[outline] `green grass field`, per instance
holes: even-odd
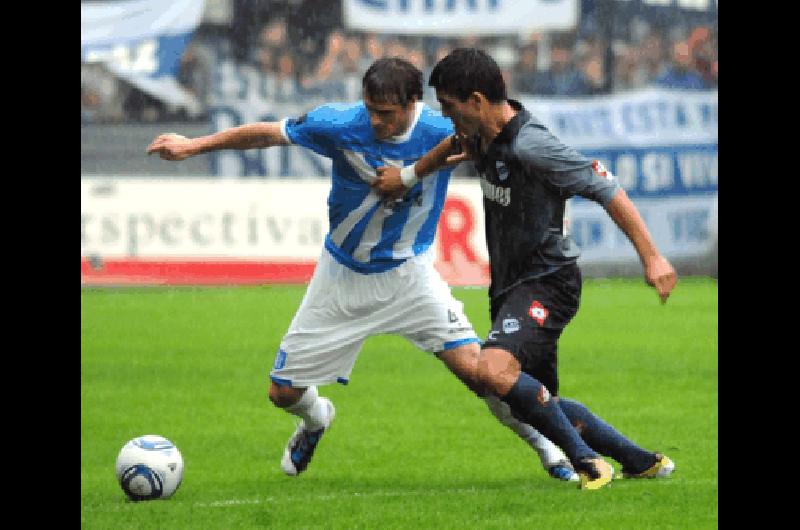
[[[237,528],[567,528],[718,528],[718,459],[717,282],[711,279],[684,278],[665,306],[641,280],[586,280],[581,309],[560,342],[561,395],[578,399],[646,449],[665,451],[676,463],[676,473],[667,480],[617,480],[599,491],[586,491],[548,477],[531,449],[493,418],[486,407],[434,358],[393,335],[368,339],[346,387],[337,385],[320,389],[337,405],[337,418],[320,445],[310,468],[299,478],[286,477],[278,467],[283,448],[295,425],[291,416],[271,406],[267,398],[267,377],[280,341],[302,297],[305,287],[81,289],[81,466],[82,528],[232,529]],[[128,439],[144,434],[162,434],[179,446],[185,462],[184,481],[172,499],[139,503],[127,502],[113,475],[117,452]],[[489,328],[488,303],[484,289],[453,289],[482,338]]]

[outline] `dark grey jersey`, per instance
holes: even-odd
[[[515,100],[507,100],[519,112],[502,130],[489,146],[486,154],[477,154],[476,164],[484,197],[486,236],[491,265],[491,278],[490,297],[494,298],[521,282],[552,273],[564,266],[576,262],[580,250],[564,230],[565,203],[571,196],[579,195],[595,201],[605,207],[621,187],[597,164],[562,143],[543,125]]]

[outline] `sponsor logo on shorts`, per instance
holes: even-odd
[[[507,318],[503,320],[503,332],[507,334],[513,333],[519,330],[520,326],[519,321],[515,318]]]
[[[540,302],[535,300],[530,307],[528,312],[532,319],[533,319],[541,326],[543,326],[545,320],[547,319],[549,312]]]
[[[449,309],[448,310],[448,319],[450,323],[454,323],[459,321],[459,318],[457,314],[453,311]]]
[[[548,406],[550,399],[550,394],[546,387],[542,385],[536,397],[538,402],[543,406]]]

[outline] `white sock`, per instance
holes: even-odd
[[[523,440],[537,452],[544,468],[547,469],[559,463],[566,462],[570,462],[562,450],[529,424],[521,422],[512,415],[509,405],[494,395],[490,394],[483,398],[492,413],[501,423],[513,431]]]
[[[328,419],[328,409],[325,401],[319,398],[318,391],[316,386],[310,386],[306,390],[301,398],[297,403],[285,408],[286,411],[303,419],[305,425],[308,430],[313,431],[326,427]]]

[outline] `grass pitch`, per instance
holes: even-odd
[[[232,529],[237,528],[609,528],[718,528],[718,457],[717,282],[684,277],[666,305],[659,305],[655,292],[640,280],[585,280],[581,310],[562,336],[560,347],[561,395],[578,399],[640,445],[667,453],[676,463],[676,473],[668,480],[617,480],[599,491],[579,491],[575,485],[549,479],[534,452],[505,427],[434,357],[393,336],[372,337],[365,344],[348,384],[320,388],[337,406],[337,419],[322,441],[308,470],[298,478],[286,477],[278,467],[283,448],[295,425],[293,417],[272,407],[267,398],[267,375],[282,337],[306,287],[83,289],[81,295],[81,457],[82,528]],[[125,441],[142,434],[162,434],[179,446],[185,461],[184,481],[171,500],[129,503],[114,479],[114,461]],[[490,327],[485,289],[453,289],[482,338]]]

